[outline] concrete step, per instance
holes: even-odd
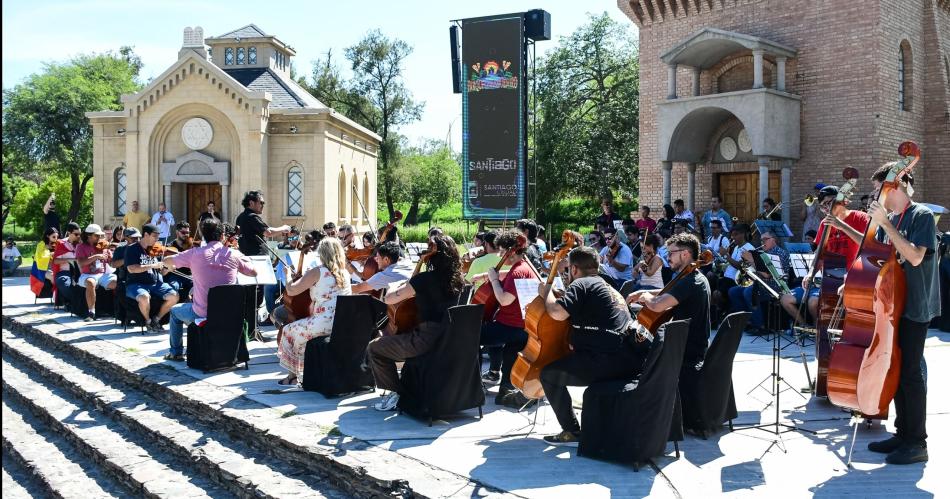
[[[106,470],[113,479],[134,491],[134,495],[153,498],[176,497],[235,497],[194,471],[192,465],[176,458],[156,445],[149,445],[129,430],[72,396],[64,390],[35,380],[19,365],[14,365],[4,356],[2,363],[2,387],[4,397],[21,404],[80,451]]]
[[[125,497],[133,492],[113,479],[89,457],[83,455],[64,438],[53,431],[40,420],[32,415],[27,408],[11,399],[2,401],[2,438],[4,451],[11,461],[28,471],[48,497],[84,499],[88,497],[101,497],[106,498]],[[8,497],[5,489],[4,498]]]
[[[165,403],[149,397],[76,359],[70,359],[59,353],[51,353],[5,331],[3,335],[3,354],[21,364],[31,372],[38,373],[44,381],[65,389],[72,395],[170,452],[177,457],[193,464],[196,469],[230,492],[240,497],[256,497],[273,498],[289,496],[322,497],[345,497],[321,477],[301,467],[281,461],[253,449],[222,431],[196,421],[179,413]]]
[[[352,497],[443,497],[463,494],[501,494],[499,490],[466,476],[434,466],[346,435],[299,415],[288,415],[247,397],[240,388],[212,384],[132,351],[82,328],[74,328],[43,316],[9,313],[2,317],[3,328],[50,352],[55,352],[83,362],[144,394],[161,401],[192,420],[220,429],[256,450],[281,461],[301,467],[318,476],[325,475],[337,489]]]
[[[52,498],[53,496],[46,491],[39,479],[29,470],[16,463],[14,457],[5,451],[2,454],[2,468],[0,468],[0,475],[2,483],[2,496],[6,499],[41,499]]]

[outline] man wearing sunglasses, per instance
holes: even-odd
[[[751,286],[737,286],[729,289],[729,299],[732,312],[745,311],[751,311],[752,313],[747,330],[752,334],[762,333],[763,321],[763,305],[772,298],[760,288],[758,283]],[[786,274],[792,268],[788,251],[778,245],[777,235],[769,230],[761,235],[762,249],[767,255],[775,255],[779,257],[781,265],[774,269],[780,274]],[[776,290],[782,289],[780,284],[767,272],[757,272],[769,288]],[[755,251],[744,251],[741,258],[754,268],[754,258],[760,257]]]
[[[268,255],[268,251],[263,238],[290,232],[291,228],[288,224],[277,227],[269,227],[261,217],[265,203],[263,192],[254,190],[246,193],[241,203],[245,210],[236,218],[236,224],[240,230],[240,236],[238,240],[239,250],[246,256]]]
[[[604,230],[604,237],[607,245],[599,252],[601,262],[607,275],[611,277],[614,282],[610,283],[617,289],[626,281],[632,279],[632,272],[633,256],[632,252],[628,246],[620,241],[617,233],[617,229],[610,227]]]

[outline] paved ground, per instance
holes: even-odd
[[[771,445],[773,436],[761,429],[721,433],[704,440],[689,436],[681,443],[682,457],[675,460],[670,446],[668,454],[636,473],[629,467],[577,457],[575,449],[549,447],[539,437],[559,430],[549,407],[541,408],[535,427],[530,426],[532,416],[488,404],[483,421],[476,420],[475,413],[436,423],[432,428],[407,416],[373,411],[376,396],[369,394],[334,400],[295,389],[281,391],[275,382],[283,376],[275,355],[276,342],[250,343],[251,369],[206,375],[174,363],[183,373],[217,385],[240,389],[248,398],[321,425],[441,469],[472,478],[483,484],[525,497],[586,497],[667,496],[702,497],[721,494],[746,495],[769,493],[789,497],[816,495],[920,497],[950,495],[950,482],[940,479],[937,471],[950,469],[950,391],[940,389],[940,381],[950,379],[950,334],[930,330],[925,354],[929,368],[928,426],[931,461],[927,465],[885,466],[881,455],[868,452],[865,445],[892,430],[893,420],[858,430],[852,471],[844,467],[851,433],[848,415],[824,401],[796,393],[807,382],[797,346],[783,350],[782,373],[794,389],[781,394],[782,421],[817,433],[792,432],[782,435],[781,449]],[[46,305],[34,305],[24,278],[3,279],[3,315],[39,314],[119,345],[129,354],[145,356],[158,363],[167,351],[167,335],[124,333],[108,319],[85,324]],[[771,422],[775,415],[768,389],[754,388],[771,372],[771,343],[744,338],[735,364],[734,379],[740,415],[736,425]],[[809,354],[811,373],[816,366]]]

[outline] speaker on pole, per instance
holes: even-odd
[[[456,24],[450,27],[450,37],[452,69],[452,73],[453,93],[461,93],[461,63],[459,49],[459,28]]]
[[[524,32],[526,38],[536,41],[543,41],[551,39],[551,18],[550,13],[542,9],[535,9],[524,13]]]

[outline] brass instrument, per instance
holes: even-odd
[[[809,207],[813,205],[816,200],[815,196],[811,194],[809,194],[805,196],[804,200],[804,204]]]
[[[766,212],[764,211],[757,216],[756,220],[770,220],[772,215],[779,209],[782,207],[784,202],[779,202],[772,208]],[[753,223],[750,233],[750,237],[754,237],[758,231],[758,227]]]
[[[736,277],[737,286],[746,287],[753,285],[754,283],[753,279],[747,274],[750,272],[755,272],[754,264],[751,263],[743,259],[740,266],[739,272]],[[765,245],[761,245],[749,251],[753,253],[760,250]]]

